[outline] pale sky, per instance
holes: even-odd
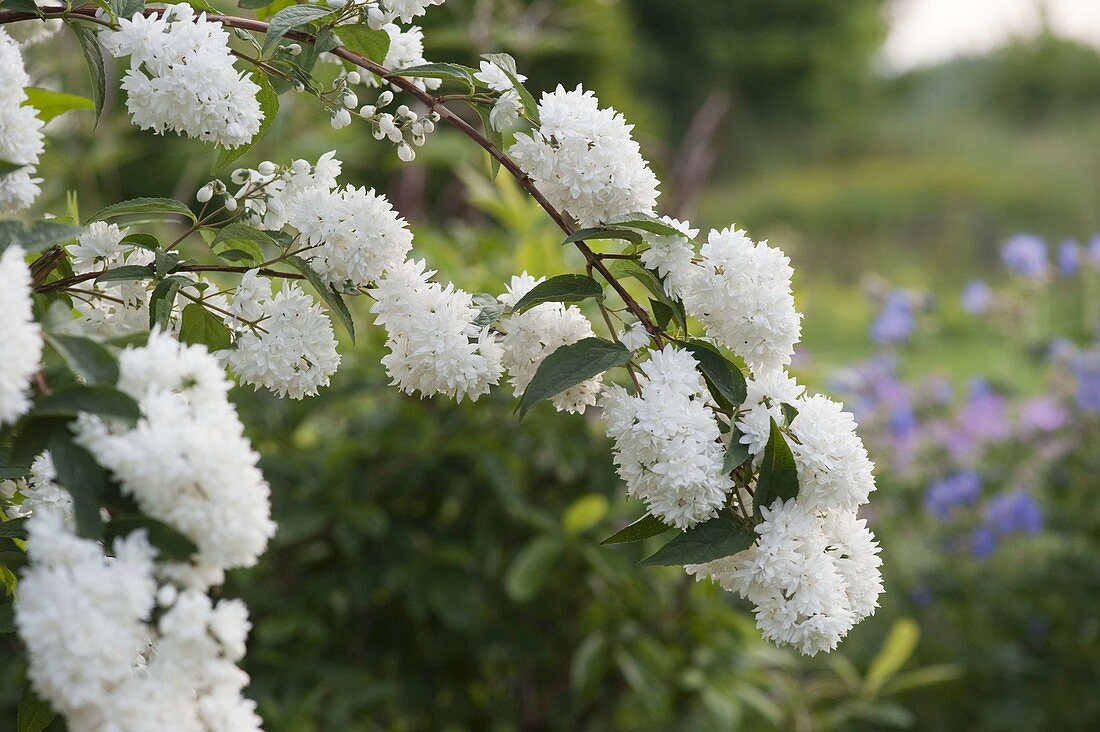
[[[889,10],[890,32],[881,53],[882,63],[888,71],[897,72],[940,62],[960,56],[978,54],[988,51],[1015,37],[1034,35],[1040,27],[1041,9],[1045,7],[1051,28],[1056,34],[1086,42],[1100,48],[1100,0],[893,0]]]

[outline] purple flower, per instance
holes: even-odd
[[[1001,249],[1001,258],[1006,267],[1015,273],[1026,278],[1035,280],[1043,278],[1048,273],[1048,254],[1045,242],[1039,237],[1029,234],[1018,234],[1008,239]]]
[[[1082,411],[1093,413],[1100,412],[1100,348],[1094,348],[1081,354],[1077,358],[1074,363],[1074,371],[1077,382],[1076,403]]]
[[[908,294],[901,290],[895,290],[888,295],[882,309],[870,328],[870,337],[876,342],[882,344],[893,344],[903,342],[909,338],[915,328],[916,322]]]
[[[986,312],[989,308],[992,302],[992,290],[988,284],[982,280],[971,280],[964,288],[962,294],[962,305],[965,311],[972,315],[980,315]]]
[[[982,485],[982,480],[979,474],[973,471],[962,471],[936,481],[930,484],[926,490],[924,500],[924,508],[940,521],[946,521],[951,518],[956,508],[975,504],[980,496]]]
[[[1006,414],[1007,401],[1005,397],[991,390],[987,382],[981,379],[973,379],[970,385],[970,394],[968,400],[958,414],[957,425],[958,429],[969,433],[977,439],[988,442],[999,442],[1011,436],[1011,427]]]
[[[892,409],[889,416],[889,427],[892,437],[899,438],[903,438],[908,436],[918,427],[918,421],[915,412],[910,404],[899,404]]]
[[[1078,271],[1080,267],[1082,250],[1081,246],[1074,240],[1067,239],[1060,243],[1057,255],[1058,268],[1062,275],[1068,277],[1075,275]]]
[[[1100,233],[1091,239],[1087,249],[1087,260],[1091,267],[1096,269],[1100,269]]]
[[[1040,396],[1028,400],[1021,405],[1019,416],[1021,431],[1026,434],[1037,432],[1050,432],[1060,429],[1068,423],[1070,418],[1069,412],[1061,402],[1051,396]]]
[[[978,528],[971,534],[970,543],[970,551],[978,559],[986,559],[992,555],[996,548],[998,541],[997,537],[992,530],[984,526]]]
[[[998,536],[1004,536],[1016,532],[1030,534],[1037,533],[1043,526],[1043,513],[1034,498],[1024,490],[1018,490],[1013,492],[996,496],[987,503],[984,512],[983,526]]]

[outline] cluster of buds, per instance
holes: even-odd
[[[393,113],[379,111],[391,103],[394,98],[393,92],[387,90],[380,94],[374,105],[365,105],[359,109],[359,116],[371,124],[373,137],[379,141],[387,139],[397,146],[397,156],[404,162],[411,162],[415,157],[415,148],[424,145],[428,135],[434,131],[440,115],[433,111],[422,117],[405,105],[399,105]]]

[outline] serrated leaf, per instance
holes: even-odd
[[[159,558],[177,561],[185,561],[191,558],[198,550],[197,546],[188,538],[172,527],[160,521],[146,516],[136,515],[132,516],[120,516],[113,519],[104,527],[104,540],[109,542],[117,538],[125,537],[137,530],[145,530],[150,543],[159,550]]]
[[[267,31],[262,46],[262,53],[267,54],[287,32],[296,27],[308,24],[333,14],[332,8],[310,5],[295,5],[281,10],[270,19]]]
[[[178,253],[171,251],[167,252],[159,250],[155,252],[154,263],[155,274],[157,278],[163,278],[167,275],[176,271],[180,263],[180,257]]]
[[[18,423],[15,438],[8,459],[11,464],[19,466],[29,466],[35,457],[48,447],[55,434],[60,433],[68,435],[72,417],[36,417],[27,415]]]
[[[80,337],[46,333],[46,340],[62,358],[70,370],[87,384],[94,385],[98,384],[113,385],[117,383],[119,372],[117,361],[111,353],[101,345],[88,339]]]
[[[68,22],[68,26],[76,36],[85,60],[91,85],[92,97],[97,124],[103,108],[106,89],[106,81],[103,57],[103,50],[99,41],[97,33],[90,28],[75,22]]]
[[[95,283],[102,283],[116,281],[133,281],[151,279],[154,275],[153,269],[148,265],[122,265],[118,267],[106,270],[95,278]]]
[[[16,724],[17,732],[41,732],[48,727],[56,715],[48,703],[37,696],[28,683],[24,688],[19,704],[16,717]]]
[[[798,414],[798,409],[792,405],[787,403],[782,403],[781,406],[782,412],[788,426],[790,425]]]
[[[354,345],[355,339],[354,322],[346,304],[341,296],[333,291],[320,277],[308,262],[297,256],[291,256],[286,261],[302,273],[330,308],[338,317],[348,332]]]
[[[721,513],[716,517],[692,527],[677,536],[652,555],[640,563],[647,565],[657,565],[661,566],[699,564],[734,555],[752,545],[756,538],[755,532],[748,528],[735,524],[727,514]]]
[[[115,13],[118,18],[132,19],[134,15],[141,12],[145,7],[145,0],[108,0],[111,8]],[[198,5],[192,5],[198,9]]]
[[[563,241],[563,245],[582,241],[606,239],[615,239],[628,241],[638,243],[642,241],[642,236],[637,232],[624,229],[606,228],[586,228],[577,230],[571,234]]]
[[[747,393],[746,381],[740,369],[724,357],[708,343],[694,339],[680,343],[689,351],[697,363],[698,369],[703,376],[712,395],[721,407],[730,410],[738,408],[745,400]]]
[[[446,80],[458,80],[472,87],[476,84],[473,75],[474,70],[457,64],[443,63],[428,63],[392,71],[388,76],[399,76],[409,78],[434,78]]]
[[[770,433],[768,442],[759,468],[754,496],[754,513],[759,517],[761,506],[770,508],[777,499],[784,501],[797,497],[799,488],[796,464],[792,453],[777,423],[773,417],[770,421]]]
[[[90,218],[89,222],[102,221],[112,218],[131,215],[163,215],[168,214],[179,215],[187,218],[193,222],[197,222],[195,215],[186,205],[177,200],[166,198],[141,197],[108,206],[102,209]]]
[[[658,518],[650,514],[646,515],[605,539],[600,543],[605,545],[610,544],[637,542],[670,531],[673,527],[666,525]]]
[[[740,442],[742,434],[735,428],[731,430],[723,465],[723,474],[727,475],[737,468],[746,463],[752,456],[748,449],[747,445]]]
[[[666,329],[670,322],[674,319],[675,315],[674,310],[665,303],[650,297],[650,305],[654,316],[655,324],[662,329]]]
[[[151,295],[149,305],[150,327],[159,327],[163,330],[167,329],[178,292],[181,286],[192,282],[180,276],[170,276],[158,282]]]
[[[513,307],[513,313],[521,313],[543,303],[552,302],[569,303],[581,301],[590,298],[603,298],[603,289],[596,280],[589,276],[577,274],[564,274],[550,278],[535,286],[522,297]]]
[[[81,413],[95,414],[104,417],[114,417],[135,421],[140,415],[140,409],[136,401],[127,394],[111,386],[101,385],[88,385],[71,387],[40,398],[28,414],[33,417],[75,417]]]
[[[234,148],[222,148],[212,168],[212,172],[216,172],[243,155],[260,141],[265,135],[277,116],[280,106],[278,94],[265,73],[257,69],[253,69],[250,73],[250,79],[260,87],[257,97],[263,116],[258,131],[249,142]]]
[[[542,536],[534,539],[518,553],[505,574],[505,590],[511,600],[521,603],[526,602],[534,597],[546,582],[558,562],[561,552],[561,543],[556,537]]]
[[[349,25],[336,28],[336,34],[344,47],[379,64],[383,63],[390,47],[391,39],[388,33],[383,30],[373,30],[368,27],[360,25]]]
[[[636,229],[664,236],[673,236],[688,239],[682,232],[655,217],[641,213],[627,215],[612,223],[615,226]]]
[[[107,485],[106,473],[87,450],[75,443],[68,432],[56,432],[49,443],[49,449],[57,474],[57,482],[68,490],[73,502],[73,512],[78,535],[87,538],[99,539],[102,535],[102,520],[100,514],[100,501],[106,491]]]
[[[28,97],[21,106],[33,107],[36,111],[36,116],[45,123],[66,112],[76,110],[88,109],[95,110],[95,105],[93,100],[80,96],[36,87],[26,87],[24,91]]]
[[[18,517],[0,523],[0,538],[6,538],[25,539],[27,535],[26,526],[27,518],[23,517]]]
[[[2,0],[0,3],[0,9],[13,11],[28,12],[32,13],[39,17],[43,15],[35,0]]]
[[[620,343],[589,336],[573,344],[560,346],[542,361],[522,397],[518,408],[521,419],[534,404],[554,396],[564,390],[602,373],[613,367],[626,364],[631,358],[631,352]]]
[[[41,252],[57,244],[76,238],[82,231],[80,227],[49,220],[34,221],[29,223],[13,220],[0,221],[0,254],[11,245],[18,245],[29,253]]]
[[[230,348],[232,344],[232,339],[230,331],[223,321],[198,303],[191,303],[183,308],[179,338],[184,343],[205,345],[211,352]]]
[[[235,250],[240,251],[257,264],[263,262],[265,258],[262,247],[267,246],[276,247],[274,240],[265,232],[254,227],[240,223],[232,223],[218,231],[210,246],[213,251],[224,258],[225,251],[219,251],[219,247],[228,250]]]

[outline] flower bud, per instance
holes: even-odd
[[[347,109],[343,108],[335,111],[330,119],[330,123],[333,129],[340,129],[351,124],[351,118],[350,113]]]
[[[206,203],[210,201],[213,195],[213,188],[212,184],[208,183],[200,188],[196,194],[196,200],[201,203]]]
[[[297,43],[291,43],[286,46],[286,50],[293,56],[297,56],[301,54],[302,50],[302,46]]]
[[[237,199],[230,197],[225,200],[224,205],[225,209],[230,212],[233,212],[237,210],[238,206]]]
[[[257,168],[258,172],[264,175],[272,175],[277,169],[276,164],[270,161],[262,161]]]
[[[355,108],[358,104],[358,100],[357,96],[353,93],[347,92],[343,97],[342,101],[345,107],[350,110]]]
[[[353,70],[348,72],[346,76],[347,82],[350,84],[357,84],[361,83],[361,74],[357,71]]]
[[[388,90],[382,92],[379,96],[377,100],[377,106],[382,107],[386,106],[393,101],[394,96],[392,92]]]
[[[371,105],[364,105],[360,110],[360,115],[364,117],[372,117],[376,114],[376,110],[375,106]]]
[[[385,23],[385,17],[381,10],[377,7],[370,7],[367,12],[367,24],[369,28],[376,31],[381,29]]]
[[[403,142],[397,146],[397,153],[400,160],[404,162],[411,162],[415,157],[415,150],[406,143]]]
[[[247,169],[239,168],[233,171],[229,179],[235,184],[239,185],[245,183],[249,178]]]
[[[307,161],[303,159],[298,159],[293,162],[292,167],[295,174],[304,175],[310,172],[312,168],[311,164]]]

